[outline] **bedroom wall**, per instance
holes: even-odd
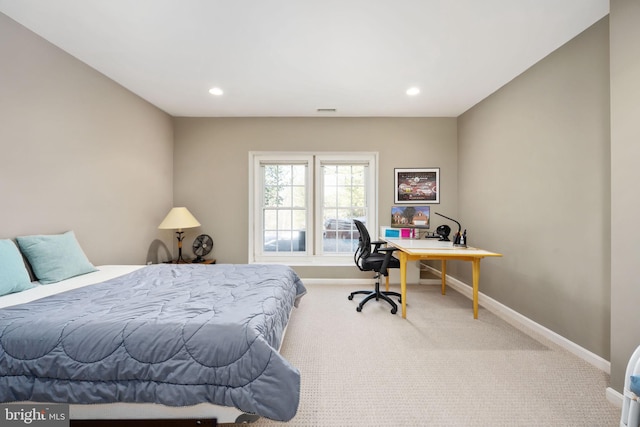
[[[604,18],[459,117],[458,125],[459,143],[459,209],[463,224],[469,231],[471,244],[502,253],[504,258],[482,261],[481,292],[605,359],[609,360],[610,314],[610,162],[608,18]],[[470,269],[457,264],[451,271],[467,283],[471,283]]]
[[[457,214],[457,151],[456,119],[452,118],[174,118],[175,144],[175,164],[174,197],[176,204],[185,204],[203,225],[200,229],[189,230],[185,238],[189,248],[196,234],[209,233],[214,239],[214,255],[219,262],[244,263],[248,261],[248,169],[248,151],[374,151],[379,153],[379,223],[388,225],[390,221],[390,208],[393,204],[393,169],[397,167],[441,167],[441,205],[434,205],[441,213]],[[303,278],[339,277],[361,277],[354,266],[337,268],[333,267],[295,268]]]
[[[171,244],[171,232],[158,232],[157,227],[172,205],[172,173],[173,139],[171,117],[0,13],[0,151],[3,157],[0,172],[0,238],[10,238],[20,235],[58,233],[73,229],[90,260],[95,264],[140,264],[147,260],[149,249],[155,239],[161,238]]]
[[[632,353],[640,344],[640,318],[637,307],[640,300],[640,290],[637,267],[640,256],[640,230],[637,225],[640,214],[640,200],[638,196],[640,145],[640,58],[638,54],[640,47],[640,3],[636,0],[612,0],[610,4],[611,92],[611,243],[611,384],[618,392],[622,392],[627,363]]]

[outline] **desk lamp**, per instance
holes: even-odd
[[[168,214],[158,227],[160,229],[177,229],[176,233],[178,242],[178,258],[176,261],[177,264],[182,263],[186,263],[182,256],[182,242],[184,233],[181,229],[197,227],[201,225],[193,215],[189,211],[186,207],[174,207]]]
[[[463,247],[467,247],[467,237],[466,228],[462,234],[461,225],[458,221],[443,215],[437,212],[433,212],[438,215],[454,222],[458,225],[458,230],[455,235],[453,244],[454,246]],[[440,239],[443,240],[448,240],[448,238],[446,239]]]

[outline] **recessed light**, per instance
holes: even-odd
[[[209,90],[209,93],[216,96],[220,96],[224,94],[223,90],[217,87],[214,87]]]
[[[406,94],[410,96],[414,96],[419,94],[420,93],[420,89],[417,87],[412,87],[408,89],[407,88]]]

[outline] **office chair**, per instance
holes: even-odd
[[[361,221],[353,220],[359,232],[359,245],[354,255],[354,260],[356,264],[361,271],[374,271],[376,280],[374,290],[364,290],[352,292],[347,298],[352,301],[355,294],[365,294],[366,296],[359,304],[356,308],[357,312],[361,312],[364,305],[372,299],[378,300],[382,299],[388,302],[392,306],[391,313],[394,314],[397,312],[397,305],[388,296],[398,296],[398,302],[401,302],[401,296],[398,292],[389,292],[389,279],[388,268],[400,268],[400,263],[398,259],[392,256],[392,252],[397,248],[389,247],[380,247],[386,242],[380,241],[371,242],[370,236],[365,226]],[[380,291],[380,275],[386,276],[386,291]]]

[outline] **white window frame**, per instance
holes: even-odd
[[[353,253],[337,254],[333,253],[327,254],[322,253],[322,240],[321,235],[323,228],[321,211],[322,189],[321,165],[325,163],[332,164],[368,164],[367,187],[367,227],[373,239],[377,235],[378,189],[378,153],[373,152],[249,152],[249,226],[248,257],[249,263],[282,263],[290,265],[317,265],[336,266],[353,264]],[[263,242],[262,237],[262,176],[260,172],[262,163],[279,163],[288,164],[305,162],[307,166],[306,182],[308,190],[306,196],[307,210],[306,221],[307,225],[306,252],[282,254],[284,253],[266,254],[262,253]]]

